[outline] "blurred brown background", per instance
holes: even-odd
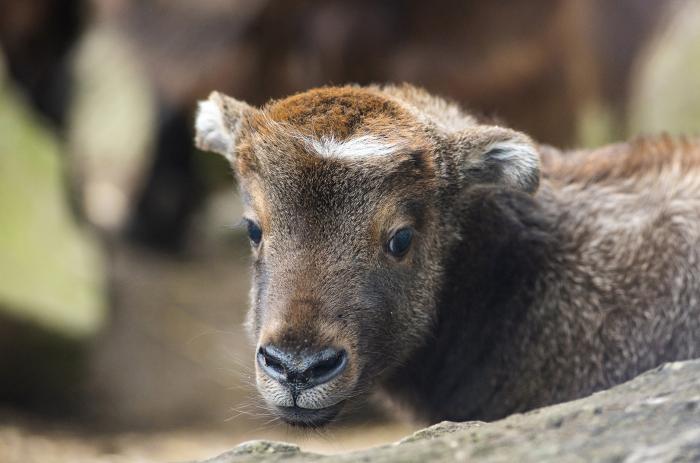
[[[698,133],[700,112],[700,4],[697,0],[461,0],[352,0],[1,0],[0,5],[0,462],[107,461],[181,461],[214,455],[245,439],[271,437],[300,442],[303,447],[332,452],[390,441],[413,429],[371,403],[322,435],[300,435],[270,421],[257,405],[249,374],[252,368],[251,343],[240,326],[247,306],[247,241],[238,227],[239,208],[230,172],[222,158],[195,152],[191,144],[194,103],[216,88],[255,105],[318,85],[407,81],[456,100],[477,114],[530,133],[538,141],[563,147],[594,146],[648,132]]]

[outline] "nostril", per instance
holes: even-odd
[[[285,380],[287,375],[288,361],[285,357],[284,353],[271,346],[266,347],[261,347],[258,352],[257,357],[258,363],[263,370],[271,377],[280,381]]]
[[[347,355],[344,350],[326,349],[315,354],[309,359],[308,366],[303,374],[307,382],[313,385],[317,385],[325,383],[333,379],[342,373],[346,366],[347,362]]]
[[[341,351],[334,354],[328,358],[321,359],[315,364],[310,368],[310,376],[315,377],[321,376],[333,371],[336,370],[339,365],[342,361],[343,352]]]
[[[339,356],[334,357],[334,358],[322,361],[317,365],[311,368],[309,372],[309,377],[319,377],[327,374],[335,370],[341,360]]]
[[[284,367],[282,363],[266,352],[263,352],[263,359],[267,367],[275,370],[280,372],[284,372]]]

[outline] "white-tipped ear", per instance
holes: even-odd
[[[242,118],[247,111],[251,109],[246,103],[241,102],[217,92],[213,92],[208,99],[199,102],[195,124],[196,133],[195,144],[201,150],[214,152],[222,155],[231,162],[235,159],[235,144]]]
[[[481,183],[487,182],[500,184],[530,193],[534,193],[539,186],[540,172],[540,157],[532,140],[524,134],[498,126],[477,126],[466,129],[455,138],[456,152],[459,158],[458,162],[461,166],[465,181]]]
[[[505,140],[507,141],[495,142],[487,147],[484,154],[485,161],[499,166],[501,171],[502,179],[508,185],[522,189],[529,192],[533,192],[537,189],[539,182],[539,156],[531,142],[519,140]]]

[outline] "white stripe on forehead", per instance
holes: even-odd
[[[352,138],[345,140],[337,140],[332,137],[321,137],[320,139],[309,137],[304,137],[305,141],[315,152],[324,157],[349,158],[357,158],[387,156],[396,152],[399,148],[399,144],[384,141],[377,137],[370,135],[363,135],[358,137]]]

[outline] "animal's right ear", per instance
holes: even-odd
[[[242,120],[246,114],[254,109],[244,102],[236,100],[218,92],[212,92],[207,100],[203,100],[198,103],[198,107],[195,124],[196,133],[195,144],[201,150],[214,152],[222,155],[232,163],[235,157],[236,139],[239,133]]]

